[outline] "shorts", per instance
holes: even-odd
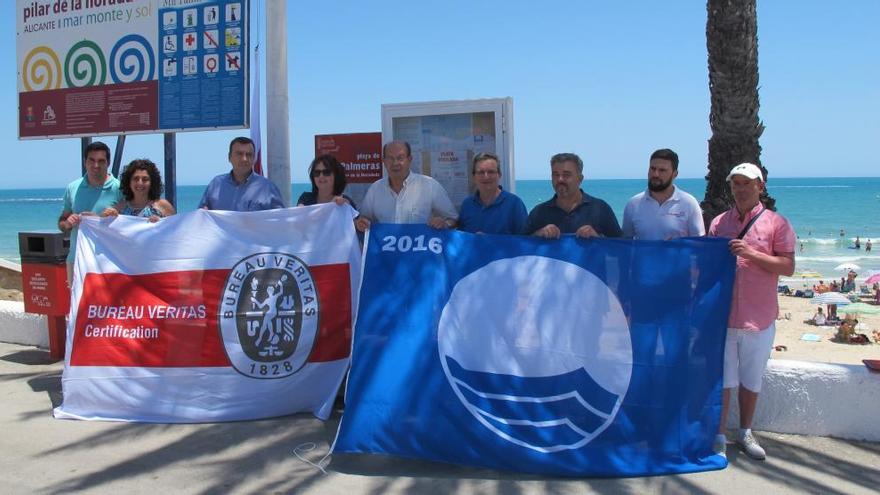
[[[760,393],[763,374],[770,355],[775,335],[775,323],[771,323],[769,327],[759,331],[728,328],[725,346],[723,377],[723,388],[734,388],[741,385],[748,390],[756,393]]]

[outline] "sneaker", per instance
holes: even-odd
[[[766,456],[765,450],[760,446],[750,429],[744,431],[737,439],[737,443],[741,446],[746,455],[756,460],[765,460]]]
[[[726,448],[727,440],[726,435],[722,434],[717,434],[713,442],[713,452],[716,454],[726,458]]]

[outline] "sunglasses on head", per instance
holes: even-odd
[[[321,175],[326,176],[324,177],[331,176],[333,172],[330,169],[326,168],[322,168],[324,169],[313,169],[311,174],[313,177],[317,177]]]

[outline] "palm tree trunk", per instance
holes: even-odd
[[[751,162],[760,166],[766,178],[767,171],[760,162],[761,147],[758,140],[765,129],[758,116],[759,105],[756,0],[707,0],[708,15],[706,31],[708,55],[709,83],[711,99],[710,122],[712,133],[709,143],[707,185],[705,197],[701,205],[707,225],[714,217],[730,208],[733,203],[726,177],[732,167],[743,162]],[[775,201],[764,192],[762,202],[771,210],[775,209]]]

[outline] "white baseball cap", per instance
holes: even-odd
[[[742,163],[732,168],[725,181],[730,181],[734,175],[741,175],[751,179],[757,179],[763,181],[763,175],[760,169],[757,165],[750,163]]]

